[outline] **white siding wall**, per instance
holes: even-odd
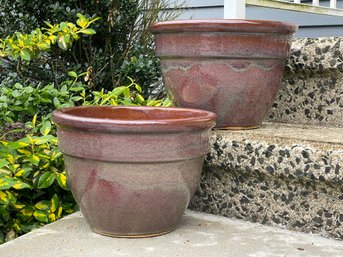
[[[309,37],[332,36],[343,36],[343,17],[338,17],[303,13],[266,8],[256,7],[248,7],[246,11],[246,19],[264,19],[286,21],[294,22],[300,25],[300,29],[296,36],[299,37]],[[187,7],[184,12],[178,19],[202,19],[223,18],[223,6],[224,0],[168,0],[172,3],[179,1],[180,2],[186,2]],[[337,8],[343,8],[343,0],[337,0]],[[324,5],[329,6],[329,1],[319,1]],[[313,1],[307,1],[310,3]]]

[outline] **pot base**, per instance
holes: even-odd
[[[148,234],[150,233],[144,234],[131,234],[133,235],[118,234],[106,232],[94,229],[92,229],[92,231],[98,234],[105,236],[117,238],[133,238],[131,239],[140,238],[146,238],[159,236],[170,233],[171,232],[174,230],[175,230],[176,227],[173,228],[168,230],[156,233],[154,233]]]
[[[243,127],[239,126],[235,127],[221,127],[215,128],[213,129],[220,130],[245,130],[256,129],[261,127],[261,125],[256,125],[258,126],[251,126]]]

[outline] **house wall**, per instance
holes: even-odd
[[[343,17],[339,17],[333,16],[304,13],[267,8],[260,7],[248,6],[246,12],[246,19],[261,19],[276,20],[294,22],[299,25],[299,30],[295,36],[298,37],[318,37],[339,36],[343,36]],[[169,0],[171,4],[176,2],[180,3],[184,1],[185,5],[184,11],[178,19],[202,19],[223,18],[223,4],[224,0]],[[343,0],[337,0],[337,7],[343,9]],[[321,1],[321,5],[329,6],[329,1]]]

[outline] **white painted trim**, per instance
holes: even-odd
[[[249,5],[258,6],[263,7],[280,9],[293,11],[319,14],[337,16],[343,16],[343,9],[332,8],[320,6],[315,6],[308,4],[295,4],[291,2],[288,2],[276,0],[246,0],[246,4]]]
[[[330,0],[330,8],[337,8],[337,0]]]
[[[245,4],[246,6],[245,0],[224,0],[224,19],[245,19]]]

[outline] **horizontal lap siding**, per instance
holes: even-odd
[[[247,8],[246,15],[247,19],[263,19],[287,21],[298,23],[300,28],[298,33],[295,35],[298,37],[314,37],[337,36],[343,36],[343,17],[339,17],[324,15],[311,14],[267,8],[248,6]],[[223,18],[223,4],[224,0],[179,0],[179,2],[186,2],[186,7],[183,14],[178,19],[206,19]],[[337,7],[343,9],[343,0],[337,0]],[[321,5],[329,6],[329,1],[320,1]],[[176,0],[168,0],[173,4]],[[307,2],[311,4],[311,1]]]

